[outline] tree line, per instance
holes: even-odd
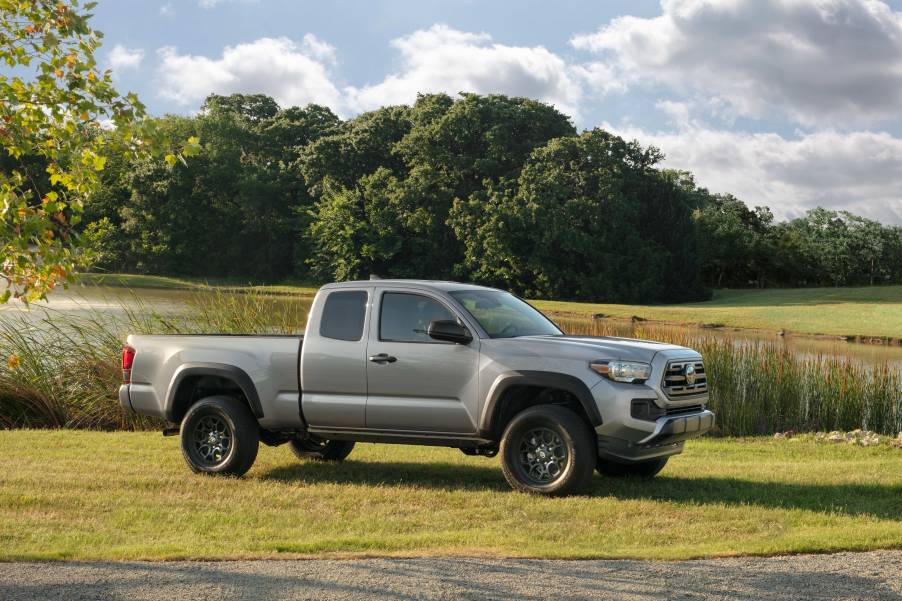
[[[264,95],[210,96],[196,116],[168,116],[156,119],[155,127],[172,140],[199,138],[202,152],[168,163],[151,156],[114,155],[107,162],[98,191],[86,202],[82,231],[101,268],[116,271],[265,282],[342,280],[378,276],[466,280],[507,288],[531,297],[627,302],[675,302],[706,298],[712,287],[848,285],[902,283],[902,230],[844,212],[815,209],[798,219],[777,223],[767,207],[750,208],[734,196],[713,194],[696,184],[690,173],[661,169],[662,152],[599,129],[577,132],[568,116],[539,101],[500,95],[421,95],[412,106],[389,106],[344,121],[322,105],[283,108]]]

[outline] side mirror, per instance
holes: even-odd
[[[466,344],[473,340],[471,333],[464,326],[453,320],[436,320],[429,323],[427,331],[427,335],[436,340],[451,342],[461,344]]]

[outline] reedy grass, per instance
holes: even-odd
[[[761,341],[740,341],[649,324],[628,324],[603,320],[564,319],[558,320],[568,333],[598,336],[625,336],[667,342],[695,349],[703,355],[709,377],[710,407],[717,415],[716,432],[734,437],[789,431],[812,431],[864,429],[892,435],[902,430],[902,373],[886,364],[869,365],[833,355],[801,355],[778,345]]]
[[[115,312],[92,310],[73,313],[38,307],[28,314],[10,313],[0,319],[0,428],[84,428],[108,430],[137,430],[160,426],[159,421],[122,411],[118,403],[117,391],[121,377],[120,352],[128,334],[223,333],[258,333],[289,334],[301,332],[306,321],[307,303],[298,299],[274,298],[255,293],[236,295],[214,290],[189,298],[187,311],[165,312],[159,311],[144,303],[136,296]]]
[[[191,297],[185,310],[162,312],[142,302],[137,296],[123,304],[120,311],[63,312],[38,308],[35,315],[6,314],[0,320],[0,427],[121,429],[134,430],[159,426],[156,421],[124,413],[119,407],[116,392],[120,378],[119,353],[127,334],[226,333],[292,334],[303,331],[310,299],[299,297],[277,297],[255,292],[238,294],[212,289]],[[730,341],[708,334],[638,323],[632,325],[606,320],[559,318],[559,322],[567,332],[598,336],[621,335],[664,341],[693,348],[703,353],[710,379],[710,407],[717,415],[717,434],[741,436],[779,432],[868,429],[887,435],[902,431],[902,373],[886,364],[871,366],[840,357],[824,355],[803,356],[771,343]]]

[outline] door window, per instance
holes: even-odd
[[[383,294],[381,304],[379,334],[380,340],[396,342],[436,342],[427,335],[426,331],[431,321],[440,320],[457,320],[456,316],[441,303],[429,297],[417,294],[388,292]]]
[[[329,293],[326,299],[321,319],[320,335],[327,338],[349,341],[359,341],[362,337],[366,309],[367,295],[366,291],[337,291]]]

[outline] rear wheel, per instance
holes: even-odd
[[[344,441],[313,439],[294,439],[289,442],[290,449],[298,458],[325,461],[342,461],[348,456],[356,444],[352,441]]]
[[[611,477],[634,477],[651,478],[658,474],[665,466],[669,458],[663,457],[628,464],[615,462],[610,460],[599,458],[596,468],[600,474]]]
[[[590,482],[597,455],[596,440],[591,428],[575,413],[563,407],[552,405],[540,405],[522,411],[513,418],[505,430],[501,445],[502,468],[505,478],[514,489],[525,492],[549,495],[565,495],[579,492]]]
[[[181,444],[183,455],[190,468],[196,473],[217,474],[240,476],[247,472],[255,461],[259,446],[259,430],[257,422],[247,406],[239,400],[229,397],[207,397],[196,402],[188,411],[181,425],[180,431]]]

